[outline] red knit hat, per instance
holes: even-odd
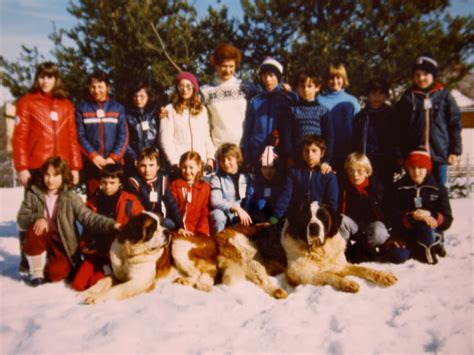
[[[415,167],[423,168],[427,169],[428,172],[430,172],[432,168],[432,162],[429,153],[423,150],[416,150],[409,153],[404,163],[405,170],[409,168],[407,167]]]
[[[198,93],[199,89],[199,86],[197,78],[191,73],[189,72],[182,72],[178,74],[175,79],[175,86],[177,87],[180,81],[183,79],[189,80],[192,84],[194,88],[196,93]]]

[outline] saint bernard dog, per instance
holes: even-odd
[[[110,258],[113,274],[101,280],[83,293],[84,303],[91,304],[112,300],[122,300],[153,289],[155,285],[155,279],[166,276],[171,269],[171,264],[169,248],[169,233],[163,228],[159,217],[151,212],[144,212],[131,218],[128,224],[121,230],[111,246],[110,253]]]
[[[339,233],[339,228],[341,221],[340,215],[317,202],[311,202],[290,210],[281,233],[281,242],[286,254],[287,260],[286,276],[289,284],[294,285],[304,284],[319,285],[330,285],[337,290],[355,293],[359,291],[359,284],[345,276],[355,276],[381,286],[391,286],[398,280],[393,274],[369,268],[348,263],[345,256],[346,243]]]
[[[219,254],[217,260],[219,271],[221,272],[222,282],[226,285],[233,285],[242,280],[247,279],[262,288],[266,293],[275,298],[280,299],[285,299],[288,295],[286,291],[273,283],[269,276],[278,274],[284,272],[286,267],[284,251],[279,240],[279,230],[278,226],[271,226],[268,224],[257,224],[249,226],[244,226],[240,225],[229,227],[225,229],[216,235],[219,250]]]
[[[181,276],[177,278],[174,282],[178,284],[191,286],[199,290],[208,292],[212,290],[217,272],[217,246],[214,238],[206,236],[195,235],[190,237],[181,235],[173,231],[171,248],[174,266],[180,272]]]

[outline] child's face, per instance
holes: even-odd
[[[335,91],[337,92],[342,90],[344,86],[344,78],[338,75],[332,75],[328,81],[328,86],[331,91]]]
[[[231,59],[226,59],[221,62],[221,63],[216,65],[215,68],[217,75],[221,80],[226,81],[230,79],[234,76],[236,68],[236,64],[235,60]]]
[[[359,165],[355,165],[347,169],[347,173],[349,180],[352,185],[359,185],[363,183],[369,176],[367,170],[363,167]]]
[[[192,82],[186,79],[181,79],[178,84],[177,87],[178,94],[181,99],[188,100],[192,97],[194,92],[194,88]]]
[[[225,173],[233,175],[237,173],[238,171],[238,162],[236,157],[232,155],[228,155],[224,157],[218,162],[220,167]]]
[[[299,83],[298,86],[298,93],[300,97],[307,101],[314,101],[314,100],[316,96],[319,92],[321,87],[320,85],[316,85],[312,80],[308,78],[304,83]]]
[[[313,144],[309,145],[305,145],[303,148],[302,155],[303,153],[303,159],[309,168],[315,168],[320,162],[323,155],[321,150],[317,145]]]
[[[101,179],[100,184],[101,191],[107,196],[111,196],[118,192],[121,186],[121,183],[119,178],[115,177],[107,177]]]
[[[92,80],[89,86],[89,92],[91,96],[94,100],[98,102],[102,102],[106,100],[108,93],[108,86],[105,82],[101,81],[99,81],[96,79],[92,79]]]
[[[63,179],[62,175],[58,172],[56,170],[53,166],[49,166],[44,176],[44,183],[49,193],[57,193],[58,191],[61,187],[63,183]]]
[[[269,166],[265,166],[261,168],[261,173],[265,180],[272,181],[276,173],[276,168],[274,167]]]
[[[133,99],[135,106],[140,109],[145,107],[148,101],[148,95],[145,89],[141,89],[135,93]]]
[[[427,170],[428,169],[415,166],[412,166],[408,167],[408,172],[411,179],[414,183],[418,185],[422,183],[425,179],[427,175]]]
[[[153,159],[146,158],[138,162],[137,167],[137,168],[139,175],[147,181],[150,181],[156,178],[157,175],[160,168],[160,166],[157,161],[156,159],[152,158]]]
[[[201,170],[197,162],[194,160],[189,159],[182,163],[180,167],[182,177],[186,182],[191,183],[195,181],[197,175],[200,171]]]
[[[56,78],[52,75],[43,75],[38,77],[38,84],[40,88],[43,93],[50,93],[53,89],[56,82]]]
[[[368,94],[367,101],[370,108],[375,109],[381,108],[387,98],[385,94],[385,93],[379,90],[375,90],[377,91],[372,91]]]
[[[421,89],[425,89],[432,85],[434,81],[434,78],[432,74],[428,72],[421,70],[416,70],[413,75],[413,79],[416,86]]]
[[[267,71],[269,72],[263,72],[260,76],[260,77],[262,84],[266,90],[270,92],[274,90],[277,87],[278,83],[278,79],[276,75],[272,72]]]

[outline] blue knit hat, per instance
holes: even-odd
[[[422,70],[430,73],[435,77],[437,76],[438,72],[438,64],[431,53],[425,53],[419,56],[418,56],[413,67],[413,73],[417,70]]]

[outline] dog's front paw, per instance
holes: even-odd
[[[83,299],[86,304],[95,304],[99,303],[104,302],[106,298],[104,294],[88,293],[90,294],[85,295]]]
[[[182,276],[177,278],[174,281],[174,283],[181,285],[188,286],[192,286],[194,282],[193,281],[191,278]]]
[[[280,288],[277,288],[273,293],[273,297],[275,297],[277,299],[286,299],[288,296],[287,292],[284,290]]]
[[[214,280],[210,275],[206,273],[202,273],[199,277],[196,283],[195,288],[202,291],[208,292],[212,291],[213,286],[214,284]]]
[[[345,292],[356,293],[358,292],[360,287],[358,283],[354,281],[346,279],[345,278],[342,282],[341,286],[341,290]]]
[[[394,275],[395,274],[382,272],[378,274],[376,278],[377,283],[383,286],[390,286],[395,284],[398,280],[396,276]]]

